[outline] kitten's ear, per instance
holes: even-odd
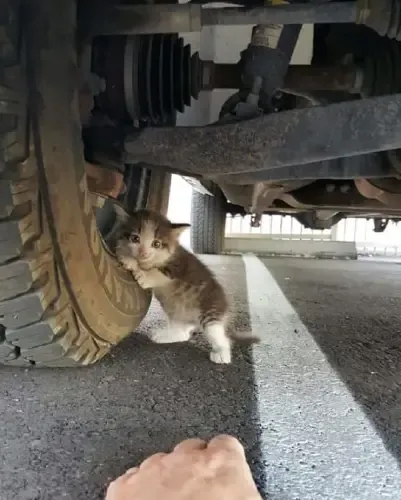
[[[177,239],[178,239],[185,229],[186,229],[192,226],[189,224],[175,223],[171,223],[171,225],[170,226],[172,235]]]

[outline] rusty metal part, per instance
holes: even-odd
[[[275,24],[299,24],[352,23],[356,21],[357,17],[357,7],[355,2],[349,1],[347,2],[336,2],[320,4],[314,3],[301,3],[274,5],[269,4],[264,6],[251,8],[249,7],[244,8],[236,7],[202,9],[201,16],[202,26],[240,25]]]
[[[401,148],[401,94],[388,96],[342,102],[322,107],[303,108],[259,117],[254,119],[221,125],[212,125],[204,127],[156,128],[147,128],[132,141],[127,137],[125,147],[128,156],[132,156],[133,162],[143,162],[147,164],[162,165],[208,177],[223,174],[246,172],[257,172],[283,166],[300,165],[300,169],[308,172],[308,163],[393,149]]]
[[[240,206],[244,207],[247,212],[250,212],[250,208],[252,203],[253,189],[253,185],[241,186],[228,184],[223,183],[219,183],[219,187],[223,192],[227,200],[230,200],[230,203]]]
[[[207,91],[217,89],[236,89],[240,87],[242,82],[242,77],[241,73],[242,69],[239,64],[229,64],[215,63],[212,61],[202,61],[202,90]]]
[[[324,90],[339,91],[354,93],[360,92],[363,84],[363,70],[355,65],[332,65],[322,66],[300,65],[291,65],[288,68],[281,90],[291,92],[291,90],[308,91]],[[202,90],[225,89],[233,89],[240,88],[242,84],[241,66],[238,64],[216,64],[212,61],[203,61],[202,66]]]
[[[117,198],[117,196],[125,191],[124,178],[120,172],[105,168],[107,167],[95,165],[91,163],[85,162],[85,170],[87,178],[87,182],[89,191],[112,198]]]
[[[187,32],[199,32],[203,26],[274,24],[288,24],[343,23],[356,22],[358,16],[355,2],[337,2],[321,4],[308,3],[300,4],[269,5],[251,8],[233,7],[204,8],[200,5],[190,2],[185,4],[138,4],[121,4],[110,7],[98,8],[90,19],[89,14],[80,16],[85,36],[151,34]],[[84,28],[87,22],[91,23],[89,30]]]
[[[300,188],[291,191],[291,195],[301,204],[300,207],[305,204],[316,208],[316,205],[320,209],[337,209],[337,207],[356,206],[365,205],[367,200],[359,193],[352,180],[346,181],[334,181],[320,180],[312,183],[308,183]],[[332,188],[333,184],[335,189],[326,189],[328,187]],[[377,202],[373,202],[377,206]],[[295,207],[295,205],[290,205]]]
[[[191,96],[197,98],[200,90],[227,89],[236,89],[242,86],[242,69],[240,64],[217,64],[212,61],[201,61],[197,52],[191,56],[189,45],[183,45],[182,39],[162,35],[146,37],[146,45],[141,41],[141,37],[128,37],[124,39],[112,37],[104,37],[94,43],[94,70],[105,79],[106,89],[96,99],[99,107],[118,119],[150,120],[155,123],[163,120],[175,110],[184,111],[184,105],[189,105]],[[357,66],[347,66],[341,65],[325,66],[295,65],[288,68],[282,90],[299,90],[303,91],[326,90],[358,92],[362,84],[361,71]],[[93,96],[87,83],[80,92],[80,105],[90,111],[93,106]],[[151,50],[154,57],[143,57]],[[148,82],[147,85],[140,84],[141,78]]]
[[[307,65],[303,66],[289,66],[284,82],[282,90],[291,89],[295,89],[307,91],[323,90],[342,91],[355,93],[360,91],[362,70],[355,66],[338,65],[326,66],[313,66]]]
[[[295,165],[266,170],[254,173],[221,175],[217,174],[211,178],[218,184],[222,179],[227,183],[240,185],[249,184],[262,181],[281,182],[296,180],[308,180],[312,181],[320,179],[333,179],[331,180],[351,179],[360,177],[369,178],[393,178],[400,174],[390,162],[385,159],[382,153],[363,155],[351,157],[312,163],[309,164],[307,169],[300,165]]]
[[[393,94],[401,91],[401,81],[398,69],[401,63],[401,43],[385,38],[378,40],[376,49],[352,64],[342,64],[321,66],[303,65],[289,65],[281,90],[287,91],[296,90],[308,92],[319,90],[342,91],[352,93],[361,93],[364,97]],[[241,66],[237,64],[215,64],[211,61],[204,61],[205,69],[205,83],[204,90],[210,90],[216,88],[240,88],[242,83]]]
[[[208,188],[204,185],[203,185],[201,181],[197,179],[192,177],[182,176],[182,177],[192,188],[194,190],[202,194],[206,195],[213,196],[213,195]]]
[[[341,211],[348,210],[356,213],[361,212],[371,211],[376,213],[380,212],[384,209],[383,204],[376,200],[366,199],[355,189],[356,193],[352,192],[342,196],[338,193],[333,193],[329,196],[320,190],[313,184],[302,189],[282,194],[280,198],[275,204],[275,209],[283,207],[283,201],[286,206],[298,211],[307,209],[310,210],[320,210]],[[392,211],[389,207],[387,211]]]
[[[275,185],[270,183],[264,182],[258,182],[253,186],[252,200],[250,208],[251,212],[260,212],[267,209],[271,207],[276,199],[280,197],[285,191],[285,187],[282,185]]]
[[[324,210],[317,210],[315,213],[317,218],[322,221],[328,221],[328,220],[333,218],[337,213],[336,211]]]
[[[401,195],[401,183],[400,176],[396,177],[386,178],[374,178],[370,179],[370,183],[374,186],[390,193],[397,194]]]
[[[347,183],[335,181],[328,183],[324,181],[318,181],[313,183],[288,183],[279,190],[277,184],[262,183],[258,190],[259,197],[255,197],[254,186],[240,186],[221,184],[221,188],[226,196],[236,203],[245,208],[248,212],[263,213],[281,212],[286,213],[295,213],[306,210],[319,211],[322,219],[329,213],[345,212],[360,214],[369,214],[376,216],[383,214],[390,214],[395,215],[399,214],[399,208],[387,206],[375,199],[369,199],[360,194],[354,183],[350,181]],[[325,186],[334,185],[334,190],[327,190]],[[271,196],[273,190],[275,190],[274,196]],[[253,201],[257,203],[252,207]],[[264,197],[264,191],[268,196]]]
[[[373,185],[369,180],[360,178],[360,179],[354,179],[355,185],[358,190],[365,198],[377,200],[383,204],[391,208],[401,208],[401,194],[392,192],[386,191],[378,187]]]
[[[341,212],[329,210],[316,210],[314,211],[304,211],[300,213],[295,214],[294,216],[298,222],[302,224],[306,228],[317,230],[322,230],[329,229],[343,218],[343,214]]]
[[[202,26],[201,19],[201,5],[189,3],[187,4],[144,4],[140,5],[124,4],[113,5],[113,7],[97,8],[95,13],[88,12],[85,16],[81,16],[81,21],[83,30],[87,37],[94,37],[100,35],[131,35],[154,34],[167,34],[185,32],[199,32]],[[84,28],[89,25],[91,28]]]
[[[365,214],[372,213],[372,214],[389,213],[399,214],[399,210],[395,210],[391,207],[384,207],[383,204],[376,200],[363,200],[356,204],[352,204],[348,201],[342,203],[339,201],[335,201],[321,205],[318,205],[314,203],[308,203],[301,201],[292,193],[284,193],[279,200],[284,202],[295,211],[308,209],[309,210],[314,210],[318,209],[320,210],[343,211],[345,210],[351,213],[361,213]],[[285,207],[275,205],[274,210],[278,210]]]
[[[294,182],[282,183],[258,182],[253,186],[252,199],[250,207],[250,212],[262,212],[274,206],[274,202],[279,199],[288,192],[296,190],[310,183],[309,182],[301,181],[292,181]]]
[[[203,26],[275,24],[313,24],[354,23],[365,24],[381,35],[401,40],[401,12],[398,0],[358,0],[354,1],[320,3],[311,2],[276,5],[269,5],[254,7],[233,7],[203,8],[202,5],[189,2],[185,4],[134,4],[100,5],[95,9],[81,7],[79,19],[80,23],[79,30],[81,40],[86,40],[99,35],[124,35],[153,34],[185,32],[199,32]]]

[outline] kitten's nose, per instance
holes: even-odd
[[[149,253],[146,248],[141,247],[139,250],[139,256],[143,258],[145,258],[149,256]]]

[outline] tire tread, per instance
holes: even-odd
[[[225,198],[218,186],[212,185],[209,189],[213,196],[207,195],[194,191],[192,195],[191,226],[191,232],[192,248],[195,253],[204,254],[220,254],[223,249],[224,235],[226,214],[225,211]]]
[[[80,366],[95,362],[108,352],[110,345],[106,342],[99,344],[77,320],[69,302],[65,288],[59,277],[46,218],[42,205],[35,158],[29,155],[29,135],[27,131],[27,105],[21,92],[24,70],[19,34],[17,3],[11,0],[0,6],[0,27],[3,31],[0,46],[0,98],[2,105],[0,116],[0,363],[15,366],[45,365],[50,366]]]

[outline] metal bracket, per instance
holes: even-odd
[[[200,193],[205,195],[214,196],[198,179],[191,177],[185,176],[181,176],[194,190]]]
[[[359,178],[354,180],[355,185],[358,190],[365,198],[378,200],[382,204],[391,208],[399,208],[401,205],[401,193],[396,193],[390,192],[380,188],[372,184],[368,179]]]
[[[261,225],[261,220],[262,214],[253,214],[251,217],[251,223],[250,223],[252,228],[259,228]]]
[[[384,232],[388,225],[389,219],[377,218],[375,218],[374,221],[374,232],[375,232],[379,233]]]

